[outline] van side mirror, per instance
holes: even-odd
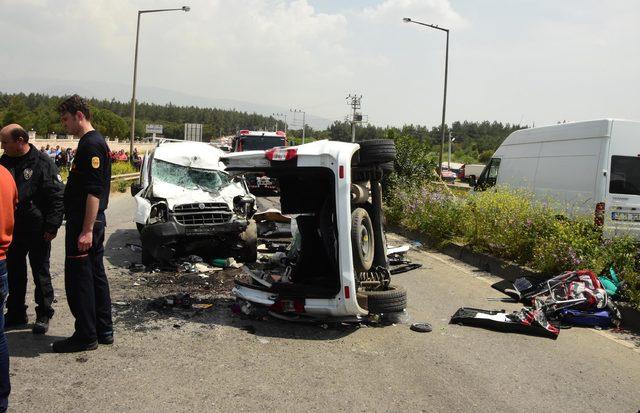
[[[142,185],[139,183],[133,183],[130,188],[131,188],[131,195],[134,196],[142,190]]]

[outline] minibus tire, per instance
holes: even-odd
[[[352,245],[354,268],[356,272],[365,272],[369,271],[373,263],[375,252],[375,245],[373,227],[372,221],[367,211],[363,208],[356,208],[352,213],[351,239]],[[363,231],[366,231],[367,239],[363,241]],[[366,251],[363,251],[363,242],[367,243],[366,247]]]
[[[383,291],[359,291],[357,295],[362,295],[366,296],[366,300],[362,300],[367,303],[367,310],[371,313],[375,314],[401,312],[406,309],[407,299],[405,287],[389,285],[388,289]]]
[[[364,166],[387,163],[393,161],[396,156],[395,144],[393,140],[387,139],[375,139],[363,141],[358,143],[360,145],[359,156],[359,165]]]

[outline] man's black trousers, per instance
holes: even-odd
[[[75,319],[75,332],[73,337],[79,341],[86,342],[94,342],[97,337],[113,333],[110,292],[108,282],[103,264],[105,227],[103,214],[99,214],[98,219],[103,218],[94,224],[92,246],[89,251],[83,252],[78,251],[77,242],[82,229],[82,223],[72,219],[67,218],[66,229],[65,289],[70,310]]]
[[[14,238],[7,253],[7,265],[9,276],[9,295],[7,301],[7,312],[19,316],[27,311],[25,302],[27,283],[27,255],[28,255],[35,287],[36,314],[51,318],[54,312],[52,305],[54,298],[54,292],[51,280],[50,269],[50,262],[51,242],[44,240],[44,234],[40,233],[29,237],[21,235]]]

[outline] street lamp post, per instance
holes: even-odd
[[[406,17],[402,20],[407,23],[413,23],[446,32],[446,47],[445,64],[444,87],[443,107],[442,112],[441,135],[441,145],[439,157],[438,170],[439,175],[442,176],[442,170],[443,150],[445,142],[445,124],[446,108],[447,88],[448,66],[449,37],[449,29],[444,28],[434,25],[412,20],[412,19]]]
[[[133,153],[135,133],[135,123],[136,91],[137,64],[138,56],[139,33],[140,27],[140,18],[142,13],[148,13],[174,11],[182,11],[186,12],[190,11],[190,6],[184,6],[180,8],[163,9],[143,10],[138,10],[137,23],[136,36],[134,60],[133,85],[132,88],[131,113],[131,125],[130,148],[130,160]]]

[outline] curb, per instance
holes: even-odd
[[[389,230],[411,239],[418,240],[428,247],[435,249],[451,257],[490,273],[505,280],[513,282],[518,278],[523,277],[543,280],[550,278],[554,274],[545,274],[509,261],[494,257],[485,253],[474,252],[468,245],[457,244],[449,241],[446,245],[440,245],[432,239],[420,233],[395,226],[390,226]],[[616,303],[623,317],[623,326],[635,334],[640,334],[640,311],[625,303]]]

